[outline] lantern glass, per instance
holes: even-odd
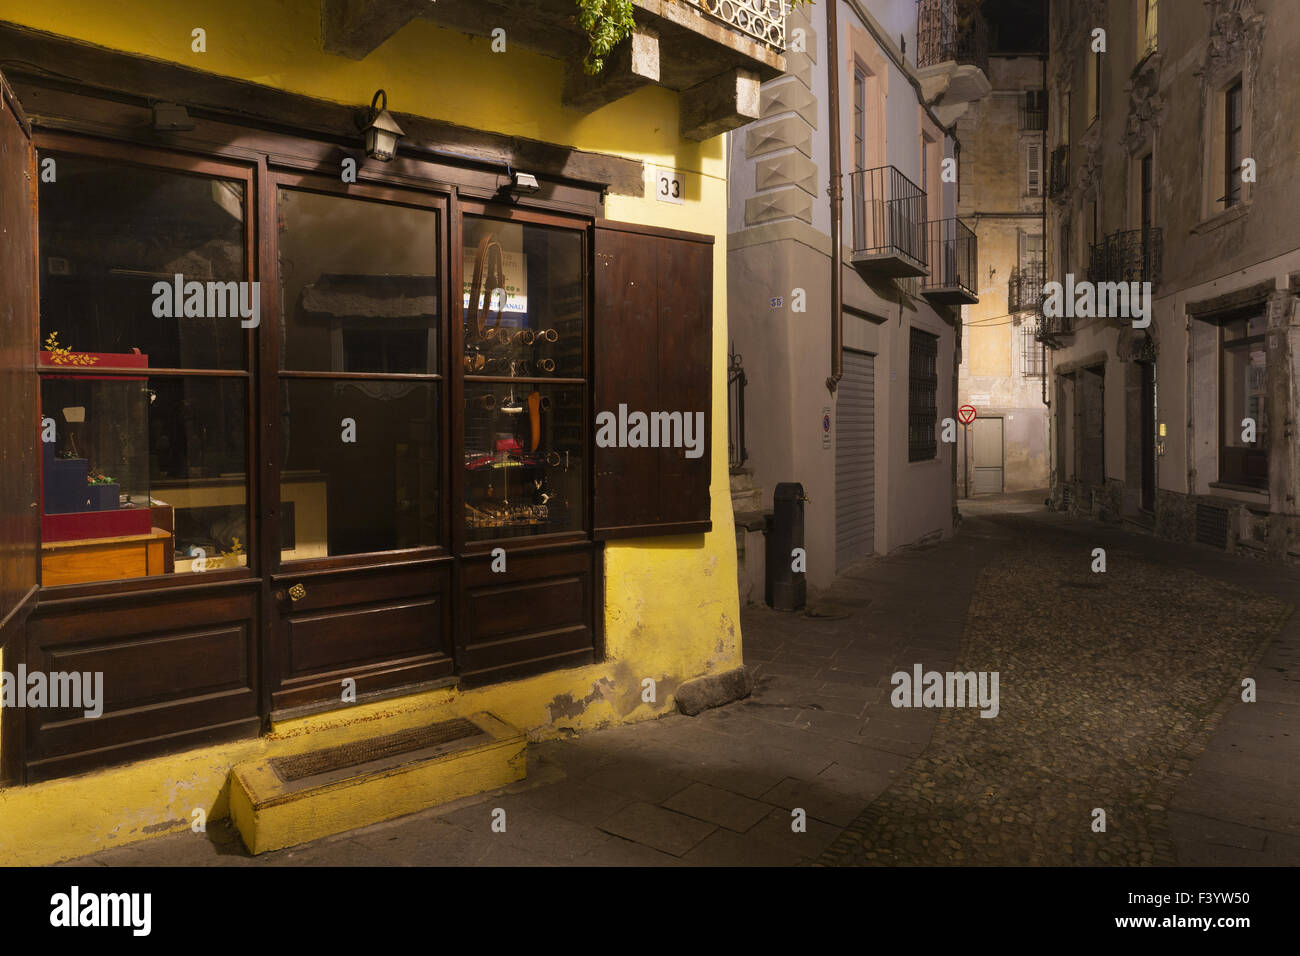
[[[390,132],[371,126],[366,131],[366,152],[369,157],[383,161],[389,161],[394,157],[397,136]]]

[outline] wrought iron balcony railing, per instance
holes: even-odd
[[[701,13],[765,44],[778,52],[784,52],[786,48],[785,19],[782,0],[685,0],[688,4],[698,9]]]
[[[978,259],[977,237],[973,231],[957,218],[930,221],[927,226],[927,240],[926,257],[930,271],[929,275],[921,280],[920,291],[934,300],[951,304],[973,304],[977,302],[976,282]]]
[[[865,266],[874,263],[874,269],[882,275],[901,276],[918,276],[926,273],[926,194],[892,165],[868,170],[860,170],[850,175],[853,249],[854,262]]]
[[[917,0],[917,67],[924,68],[948,61],[976,65],[987,74],[989,58],[988,27],[974,0]]]
[[[1040,311],[1043,297],[1043,287],[1046,281],[1044,268],[1041,263],[1031,262],[1030,266],[1013,268],[1008,284],[1008,314]]]
[[[1046,316],[1040,310],[1037,315],[1037,337],[1041,340],[1046,340],[1050,347],[1056,345],[1054,341],[1060,337],[1073,334],[1074,330],[1074,318],[1069,315]]]
[[[1091,246],[1087,278],[1094,283],[1107,282],[1146,282],[1157,283],[1160,277],[1162,254],[1162,233],[1159,227],[1144,229],[1126,230],[1110,234],[1100,243]]]
[[[1053,150],[1050,159],[1048,193],[1050,199],[1057,200],[1064,198],[1069,190],[1070,182],[1070,149],[1068,145],[1060,145]]]

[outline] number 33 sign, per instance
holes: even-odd
[[[655,168],[655,197],[660,201],[683,205],[685,192],[683,178],[681,174],[673,170],[664,168]]]

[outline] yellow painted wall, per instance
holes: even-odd
[[[228,768],[242,760],[329,745],[442,717],[487,710],[539,740],[566,730],[587,731],[610,723],[650,718],[672,710],[674,688],[684,680],[738,666],[741,660],[735,543],[726,461],[726,188],[722,138],[699,144],[679,140],[677,93],[649,87],[587,116],[561,108],[562,63],[509,45],[506,54],[491,53],[489,41],[443,30],[422,20],[411,23],[360,63],[320,51],[320,0],[229,0],[223,3],[145,2],[32,4],[27,0],[0,0],[0,19],[118,49],[355,106],[368,105],[376,87],[385,88],[392,109],[483,129],[635,158],[687,172],[684,205],[661,204],[652,197],[609,196],[607,217],[714,235],[712,502],[712,533],[622,542],[606,546],[606,662],[463,693],[449,689],[287,722],[262,739],[209,747],[67,779],[0,791],[0,864],[47,863],[189,827],[195,807],[212,818],[226,815]],[[656,703],[641,702],[641,680],[649,676],[659,682]],[[191,29],[207,30],[207,53],[191,53]]]

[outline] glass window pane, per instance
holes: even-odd
[[[42,575],[45,586],[248,566],[246,439],[246,384],[244,380],[200,377],[108,378],[43,375],[41,386],[43,425],[43,518]]]
[[[585,289],[583,278],[581,234],[577,231],[465,216],[464,221],[463,306],[465,329],[464,369],[469,374],[584,378],[583,341]]]
[[[427,382],[294,380],[282,382],[283,466],[281,477],[281,557],[284,561],[438,545],[440,492],[436,384]]]
[[[438,213],[433,210],[283,188],[279,193],[280,294],[284,318],[281,364],[287,370],[406,373],[438,373],[439,254]]]
[[[246,273],[244,185],[240,182],[67,154],[49,154],[55,161],[56,180],[39,184],[41,348],[49,349],[49,335],[54,334],[60,347],[83,353],[143,353],[153,368],[245,368],[247,332],[240,324],[246,311],[251,323],[256,299]],[[122,364],[106,356],[97,364]]]
[[[1263,341],[1224,349],[1223,380],[1225,414],[1224,423],[1224,445],[1268,451],[1267,404],[1267,355]],[[1256,439],[1253,443],[1242,440],[1243,420],[1249,418],[1256,423],[1255,433]]]
[[[574,386],[466,383],[464,514],[467,540],[473,541],[582,530],[584,526],[583,455],[584,441],[583,388]]]

